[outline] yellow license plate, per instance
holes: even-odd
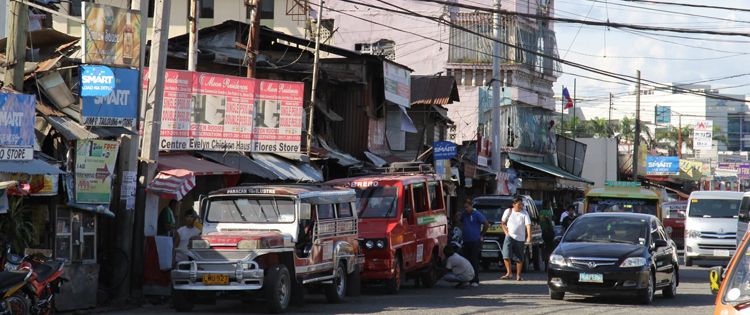
[[[202,281],[204,285],[225,285],[229,284],[229,276],[220,274],[207,274],[202,276]]]

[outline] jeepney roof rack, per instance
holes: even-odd
[[[427,164],[422,162],[394,162],[389,165],[391,166],[383,167],[354,169],[350,170],[350,176],[359,175],[376,175],[380,174],[385,175],[403,175],[426,174],[434,174],[435,172],[434,168],[431,164]]]

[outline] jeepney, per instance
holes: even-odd
[[[171,273],[174,304],[178,311],[191,311],[196,294],[223,292],[265,299],[271,313],[284,312],[290,304],[303,304],[305,288],[322,289],[330,303],[341,302],[348,295],[358,295],[360,283],[359,276],[362,259],[359,254],[357,215],[355,208],[355,193],[353,189],[320,185],[265,185],[233,187],[215,191],[201,199],[202,234],[189,241],[189,260],[177,262]]]
[[[604,188],[597,188],[589,190],[585,195],[584,204],[584,213],[597,212],[628,212],[650,214],[662,219],[661,197],[658,192],[643,187],[637,182],[619,182],[607,181]]]

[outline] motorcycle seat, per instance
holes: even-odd
[[[0,295],[4,295],[6,291],[25,281],[25,280],[28,275],[28,271],[5,271],[0,273]]]
[[[34,266],[34,272],[36,273],[36,277],[38,282],[45,282],[59,269],[63,262],[57,261],[51,260],[53,261],[48,261],[38,265]]]

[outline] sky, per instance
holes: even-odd
[[[724,93],[750,95],[750,41],[750,37],[690,34],[629,30],[556,22],[555,29],[559,54],[561,58],[616,73],[635,76],[636,70],[641,69],[641,78],[662,83],[689,83],[736,75],[736,78],[700,83],[708,84]],[[559,17],[597,21],[605,21],[653,26],[732,32],[750,32],[750,13],[733,11],[652,4],[617,0],[555,0],[555,15]],[[617,84],[576,77],[576,97],[582,110],[586,107],[586,99],[606,97],[609,93],[618,93],[635,89],[633,84]],[[572,95],[575,75],[581,75],[609,81],[621,81],[599,75],[563,64],[563,74],[554,86],[556,97],[560,97],[563,85],[568,87]],[[750,9],[750,1],[742,0],[709,1],[701,0],[657,0],[660,1],[710,5]],[[654,11],[661,10],[685,13],[693,16]],[[696,40],[666,36],[692,37]],[[694,15],[720,18],[713,19]]]

